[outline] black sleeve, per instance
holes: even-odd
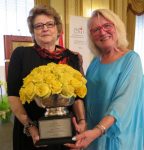
[[[12,54],[9,65],[8,70],[7,88],[8,96],[19,96],[19,90],[22,84],[22,60],[23,52],[21,47],[19,47],[15,49]]]
[[[83,61],[82,60],[82,56],[77,52],[75,52],[68,50],[69,59],[68,64],[74,68],[75,69],[79,71],[83,74],[84,74],[82,65]]]

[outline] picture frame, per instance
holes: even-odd
[[[5,62],[5,72],[6,80],[7,82],[8,68],[8,67],[10,60],[11,55],[13,51],[16,47],[23,46],[31,46],[33,45],[32,38],[29,36],[25,36],[9,35],[5,35],[3,36],[4,40],[4,46]]]

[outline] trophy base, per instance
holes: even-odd
[[[72,138],[74,134],[74,129],[72,124],[71,115],[65,115],[63,116],[50,116],[41,118],[38,122],[40,136],[40,140],[36,142],[36,144],[34,145],[38,146],[54,144],[60,144],[69,143],[73,143]]]
[[[66,138],[61,138],[47,139],[41,139],[35,143],[35,146],[39,146],[48,145],[61,144],[70,143],[74,143],[74,141],[72,141],[72,137],[64,137]]]

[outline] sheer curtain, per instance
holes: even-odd
[[[143,67],[143,71],[144,69],[144,15],[140,15],[142,16],[136,16],[136,24],[135,35],[134,50],[140,55]]]
[[[15,35],[30,36],[27,25],[27,20],[26,20],[30,9],[34,6],[34,0],[0,0],[0,44],[0,66],[4,66],[4,50],[3,39],[3,35],[7,34],[10,35]]]

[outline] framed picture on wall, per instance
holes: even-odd
[[[7,81],[8,67],[8,63],[9,65],[11,55],[13,51],[16,47],[23,46],[31,46],[33,45],[32,38],[28,36],[24,36],[10,35],[4,35],[4,44],[5,60],[5,71],[6,79]]]

